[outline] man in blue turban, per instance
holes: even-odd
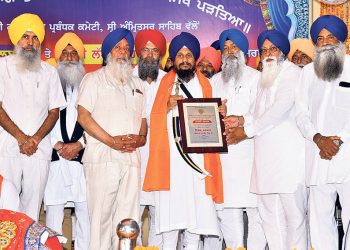
[[[306,139],[306,155],[308,159],[306,167],[306,183],[310,188],[309,205],[311,244],[314,249],[338,249],[338,235],[337,226],[334,220],[335,201],[338,193],[342,209],[342,222],[345,235],[344,244],[349,243],[350,203],[350,170],[349,166],[350,158],[350,118],[349,114],[350,108],[350,56],[345,54],[346,50],[344,43],[348,34],[347,28],[344,22],[336,16],[325,15],[315,20],[311,27],[311,37],[315,45],[314,62],[304,67],[299,82],[297,93],[297,122],[303,135]],[[348,249],[344,245],[343,249]]]
[[[184,243],[185,249],[198,249],[201,235],[219,235],[214,201],[222,203],[222,183],[215,181],[221,178],[221,166],[218,154],[187,154],[182,151],[182,142],[180,136],[179,117],[177,101],[184,98],[212,98],[212,90],[209,80],[194,67],[200,53],[200,44],[196,37],[186,32],[183,32],[172,39],[169,49],[170,56],[174,63],[174,68],[162,78],[155,99],[150,116],[150,152],[143,189],[154,192],[156,216],[156,232],[163,234],[163,249],[176,249],[179,231],[184,229]],[[214,188],[221,195],[213,194]],[[209,171],[211,177],[207,176]]]
[[[305,169],[304,144],[304,138],[301,136],[293,116],[296,84],[300,74],[300,68],[285,59],[288,54],[290,46],[287,37],[281,32],[274,30],[269,30],[260,34],[258,38],[258,46],[263,64],[263,68],[255,102],[255,108],[240,116],[231,116],[224,120],[227,128],[227,139],[229,144],[248,143],[245,139],[254,137],[254,162],[250,184],[250,192],[257,194],[258,207],[269,249],[307,249],[307,235],[305,219],[306,209],[306,191],[304,175]]]
[[[248,139],[244,143],[236,145],[230,145],[228,148],[228,153],[220,156],[223,169],[224,203],[221,210],[218,211],[218,220],[227,248],[234,249],[244,248],[244,233],[243,210],[246,210],[249,222],[248,237],[248,249],[265,249],[266,242],[259,218],[257,207],[257,200],[255,194],[250,193],[249,188],[254,156],[254,139]],[[242,32],[236,29],[229,29],[222,32],[219,39],[220,48],[222,53],[222,71],[215,75],[211,79],[213,90],[213,96],[226,100],[227,112],[226,116],[238,116],[247,114],[255,101],[256,92],[260,76],[260,72],[246,65],[246,56],[248,52],[249,44],[248,40]],[[217,238],[209,236],[205,238],[205,249],[216,250],[222,249],[222,242]]]
[[[86,149],[82,160],[84,167],[86,179],[88,208],[91,221],[91,237],[89,249],[118,249],[118,241],[115,230],[119,222],[127,217],[139,221],[139,192],[140,160],[138,148],[146,143],[147,129],[146,115],[144,107],[145,99],[144,85],[138,77],[132,75],[132,69],[130,59],[134,45],[133,37],[130,31],[125,29],[117,29],[107,35],[102,45],[102,52],[106,66],[86,75],[81,83],[79,96],[77,101],[78,109],[78,121],[86,133]]]

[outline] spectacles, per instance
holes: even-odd
[[[159,55],[160,51],[158,48],[143,48],[141,51],[144,53],[148,54]]]
[[[277,47],[273,46],[267,49],[262,49],[260,50],[260,54],[266,56],[264,55],[271,54],[272,54],[278,51],[279,49]]]
[[[317,38],[317,42],[315,43],[319,44],[323,44],[324,42],[329,43],[336,43],[338,40],[335,36],[331,35],[329,35],[325,37],[321,36],[318,36]]]

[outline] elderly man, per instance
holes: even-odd
[[[294,105],[296,84],[300,74],[300,70],[297,66],[285,59],[290,49],[289,41],[283,33],[275,30],[262,32],[258,38],[258,46],[263,64],[263,70],[258,88],[255,106],[248,115],[242,116],[228,117],[224,119],[228,127],[237,125],[237,128],[228,129],[228,142],[235,144],[247,138],[254,137],[255,151],[250,190],[258,195],[258,207],[266,237],[270,250],[285,249],[307,249],[306,212],[306,190],[304,180],[305,171],[304,140],[299,131],[295,119],[295,109]]]
[[[83,43],[77,35],[69,32],[64,34],[57,42],[55,48],[55,57],[58,63],[57,67],[60,78],[67,102],[67,108],[60,111],[60,117],[51,134],[51,142],[53,146],[53,151],[48,180],[45,191],[45,195],[44,199],[46,207],[46,225],[62,235],[62,226],[64,214],[64,209],[68,202],[73,203],[77,220],[75,226],[75,249],[88,249],[89,245],[89,221],[86,197],[86,183],[81,160],[84,150],[83,129],[77,121],[77,115],[76,102],[79,91],[79,85],[85,74],[85,71],[81,59],[83,58],[84,48]]]
[[[147,191],[154,191],[156,208],[157,233],[163,233],[163,250],[176,250],[178,235],[179,230],[185,230],[183,243],[186,249],[198,249],[200,234],[219,235],[215,208],[213,200],[217,202],[223,202],[220,160],[218,154],[189,154],[183,153],[181,140],[178,139],[178,114],[177,101],[185,96],[189,98],[195,97],[199,98],[204,97],[208,98],[212,96],[210,84],[206,77],[199,72],[195,72],[195,61],[199,58],[200,44],[196,37],[186,32],[182,32],[171,41],[170,48],[170,55],[174,62],[174,69],[164,76],[159,87],[150,116],[150,154],[143,189]],[[205,176],[209,172],[211,176]]]
[[[349,244],[350,198],[349,200],[350,184],[349,166],[350,158],[350,131],[349,127],[350,121],[349,91],[350,83],[350,57],[345,54],[346,49],[344,43],[349,33],[346,24],[338,17],[326,15],[319,18],[312,24],[310,34],[316,48],[314,62],[304,67],[299,82],[296,101],[297,107],[297,120],[300,130],[306,139],[306,183],[310,188],[309,204],[311,243],[315,249],[338,249],[338,236],[336,223],[334,219],[335,201],[338,193],[342,207],[343,228],[347,238],[345,237],[343,249],[348,249],[344,244]]]
[[[131,218],[137,221],[139,220],[140,157],[138,148],[144,145],[146,141],[147,125],[144,107],[145,93],[143,84],[139,78],[133,76],[130,59],[134,46],[134,40],[131,32],[127,29],[119,28],[107,35],[102,44],[102,53],[106,66],[92,73],[87,74],[81,84],[80,92],[77,103],[78,107],[78,121],[87,133],[87,144],[83,158],[84,167],[87,185],[87,199],[91,225],[90,249],[118,249],[118,242],[115,231],[117,225],[122,219]]]
[[[311,40],[308,39],[298,38],[293,40],[290,43],[290,51],[288,55],[288,59],[295,64],[301,68],[302,68],[313,61],[314,53],[314,46]]]
[[[216,50],[212,47],[205,47],[207,48],[202,48],[200,51],[200,56],[196,63],[197,65],[197,69],[209,79],[213,77],[219,70],[221,65],[221,55],[220,51]]]
[[[15,46],[13,56],[9,56],[0,61],[0,173],[14,184],[20,197],[20,210],[37,221],[47,179],[52,150],[49,133],[57,121],[59,114],[59,108],[65,106],[65,100],[57,72],[51,65],[41,61],[40,56],[40,47],[45,35],[44,25],[41,19],[36,15],[26,13],[15,18],[11,23],[8,30],[11,41]]]
[[[247,211],[249,225],[248,234],[248,249],[264,249],[266,244],[257,207],[257,202],[256,195],[249,192],[251,173],[253,164],[254,152],[254,143],[253,139],[249,139],[237,145],[229,145],[228,154],[220,154],[223,169],[224,197],[224,203],[221,210],[218,210],[218,215],[224,240],[227,248],[236,249],[244,246],[243,240],[244,236],[243,209]],[[227,111],[227,115],[231,115],[240,116],[245,115],[249,112],[250,106],[254,103],[257,91],[257,87],[260,76],[260,72],[246,65],[246,56],[248,52],[249,45],[248,40],[244,34],[240,31],[235,29],[230,29],[222,32],[219,40],[222,53],[222,71],[216,75],[211,79],[213,90],[213,97],[219,97],[226,100]],[[210,249],[214,249],[213,245]]]
[[[161,79],[166,73],[160,69],[160,63],[166,51],[166,40],[163,34],[157,30],[143,30],[138,33],[135,38],[135,49],[139,59],[139,65],[134,68],[134,74],[141,78],[143,82],[145,90],[147,123],[150,124],[150,115],[153,104]],[[154,193],[141,191],[140,200],[141,209],[140,213],[141,217],[145,207],[148,206],[149,212],[149,217],[150,225],[148,243],[149,246],[156,246],[161,248],[162,244],[162,236],[155,233],[155,210]],[[143,183],[144,177],[149,156],[149,137],[148,135],[146,145],[140,148],[141,158],[141,186]]]

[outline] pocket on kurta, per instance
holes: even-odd
[[[335,91],[335,97],[334,104],[336,108],[342,109],[347,111],[350,112],[350,88],[341,87],[337,87]]]

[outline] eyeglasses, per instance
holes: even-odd
[[[319,44],[323,44],[324,42],[328,43],[332,43],[333,44],[337,42],[338,42],[338,40],[335,36],[331,35],[329,35],[325,37],[321,36],[318,36],[317,38],[317,42],[315,43]]]
[[[277,47],[273,46],[267,49],[262,49],[260,50],[260,54],[266,56],[264,55],[276,53],[279,49]]]
[[[157,48],[143,48],[141,51],[144,53],[149,54],[158,55],[160,54],[160,50]]]

